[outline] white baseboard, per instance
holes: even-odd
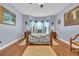
[[[70,43],[58,37],[58,39],[68,44],[69,46],[70,44]]]
[[[70,43],[58,37],[58,39],[69,45],[70,45]],[[71,45],[75,48],[79,48],[79,47],[75,45]]]
[[[1,50],[9,46],[18,41],[22,39],[24,37],[21,37],[17,39],[1,47],[0,46],[0,50]]]

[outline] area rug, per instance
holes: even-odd
[[[52,50],[51,46],[28,46],[25,50],[23,54],[23,56],[57,56],[53,49]]]

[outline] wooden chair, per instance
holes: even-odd
[[[79,37],[79,34],[77,34],[74,38],[70,38],[70,50],[74,52],[78,53],[79,56],[79,48],[75,48],[71,45],[74,45],[79,46],[79,42],[78,41],[74,41]]]

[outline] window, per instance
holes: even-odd
[[[33,33],[49,33],[49,23],[50,25],[49,21],[35,21],[33,20],[28,22],[31,22],[29,24],[29,28],[32,34]]]

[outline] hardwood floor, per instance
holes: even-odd
[[[23,52],[26,48],[26,45],[19,45],[24,41],[22,40],[19,41],[6,48],[0,51],[0,56],[21,56]]]
[[[0,56],[20,56],[24,53],[25,49],[27,49],[26,45],[24,44],[23,46],[22,42],[25,40],[21,40],[17,42],[4,49],[0,51]],[[52,49],[54,50],[57,55],[62,56],[77,56],[77,53],[71,52],[70,49],[69,45],[59,40],[55,40],[56,44],[54,44]],[[36,46],[37,46],[37,45],[36,44]],[[38,46],[39,46],[39,45],[38,44]]]
[[[36,45],[31,45],[29,46],[25,49],[25,50],[23,54],[23,56],[57,56],[57,55],[53,49],[51,48],[51,44],[50,46],[48,45],[38,45],[40,46]]]
[[[55,45],[53,45],[53,47],[54,51],[58,54],[56,55],[63,56],[77,56],[78,54],[74,52],[71,52],[70,50],[70,46],[66,43],[65,43],[62,41],[58,39],[54,41],[59,44]]]

